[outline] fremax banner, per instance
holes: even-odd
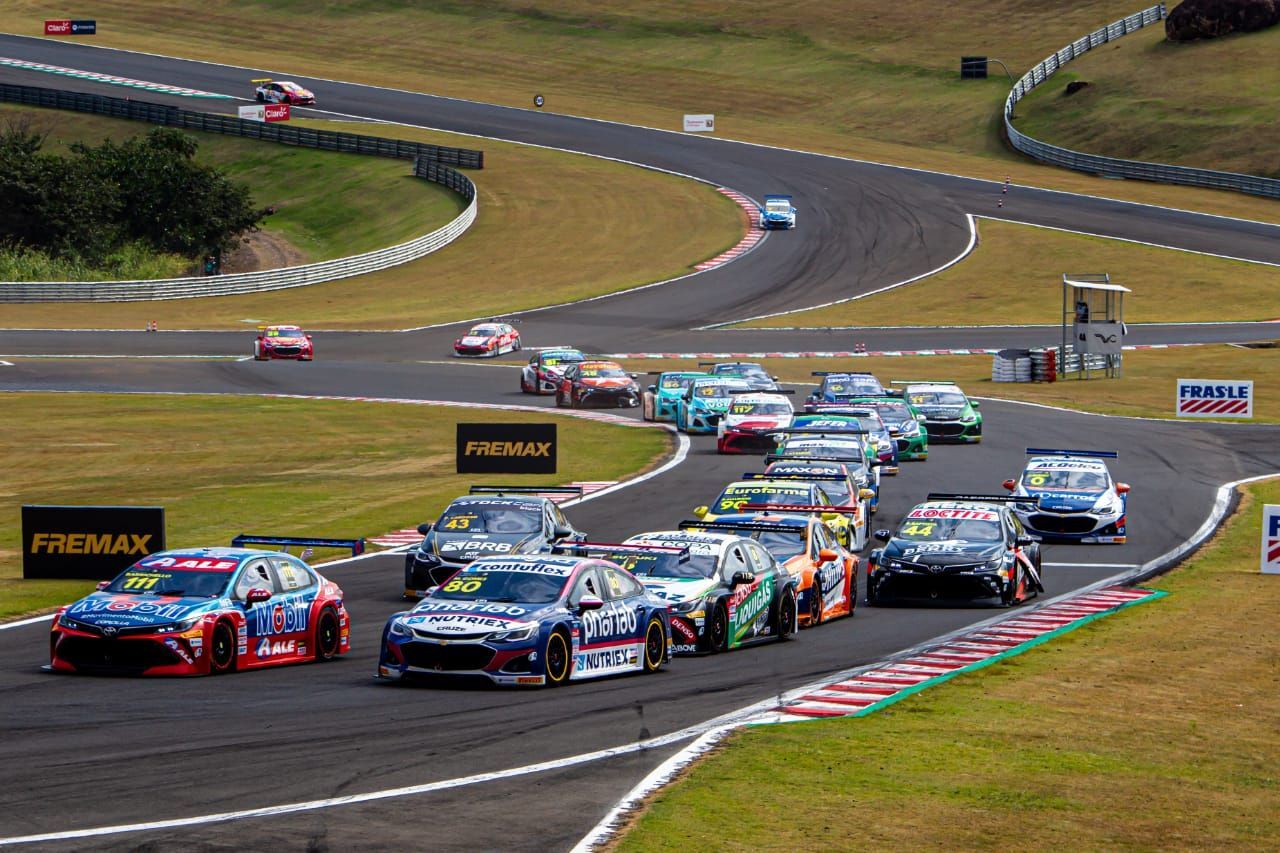
[[[22,511],[23,578],[106,580],[114,577],[137,560],[165,548],[164,507],[23,505]]]

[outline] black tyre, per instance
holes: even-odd
[[[707,624],[704,642],[705,649],[713,654],[725,651],[728,647],[729,624],[726,606],[721,602],[714,606],[711,617]]]
[[[654,617],[650,621],[646,630],[644,657],[644,671],[648,673],[655,672],[660,669],[666,659],[667,636],[660,619]]]
[[[255,93],[255,97],[258,102],[265,102],[265,96],[260,92]]]
[[[815,575],[811,589],[810,600],[811,604],[810,611],[810,628],[822,624],[824,603],[822,589],[818,578]]]
[[[235,632],[230,623],[224,621],[216,624],[213,630],[209,649],[210,661],[210,673],[214,675],[228,673],[235,670],[237,654],[237,640]]]
[[[328,661],[334,659],[338,654],[341,640],[339,619],[336,613],[330,608],[326,608],[321,613],[316,625],[314,643],[315,641],[315,656],[317,661]]]
[[[551,687],[559,687],[568,682],[571,666],[571,656],[567,637],[562,629],[556,629],[548,637],[544,650],[544,665],[546,672],[546,686]]]
[[[879,597],[871,580],[868,576],[867,583],[867,589],[865,601],[866,606],[873,607],[878,606],[880,602]]]
[[[797,624],[797,604],[794,592],[789,586],[781,596],[775,622],[778,641],[785,641],[796,632]]]

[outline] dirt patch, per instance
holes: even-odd
[[[307,262],[306,256],[281,235],[270,231],[260,230],[249,235],[246,242],[224,258],[222,269],[223,274],[250,272],[294,266]]]

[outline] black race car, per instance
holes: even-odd
[[[417,530],[425,535],[423,541],[406,554],[404,595],[407,599],[421,597],[431,588],[439,585],[464,566],[482,556],[547,553],[555,542],[565,539],[583,539],[584,535],[573,528],[557,505],[546,494],[582,494],[581,487],[539,486],[474,486],[469,495],[453,500],[436,521],[422,524]]]
[[[718,376],[730,376],[740,378],[747,382],[750,390],[783,393],[777,380],[777,376],[770,375],[760,363],[748,362],[699,362],[699,367],[706,369],[708,373]]]
[[[994,598],[1006,607],[1020,603],[1043,590],[1040,546],[1028,535],[1011,507],[1032,499],[1003,496],[952,494],[930,494],[925,502],[911,509],[893,535],[887,530],[876,530],[875,538],[887,544],[871,552],[868,563],[867,604],[876,605],[893,598],[924,599],[953,598],[979,599]]]

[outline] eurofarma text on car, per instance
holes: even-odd
[[[202,675],[312,660],[327,660],[349,650],[349,624],[341,589],[296,557],[280,552],[232,548],[204,548],[163,551],[143,558],[94,592],[57,612],[51,628],[51,670],[63,672],[105,672],[144,675]]]
[[[1030,535],[1039,539],[1093,543],[1121,544],[1127,541],[1127,502],[1130,485],[1113,481],[1105,460],[1118,458],[1118,452],[1111,451],[1027,448],[1026,453],[1031,456],[1019,478],[1006,480],[1003,485],[1015,496],[1030,498],[1031,502],[1015,504],[1014,510]]]
[[[650,595],[635,577],[612,563],[578,556],[515,555],[483,558],[473,561],[407,612],[393,614],[383,630],[377,673],[383,679],[400,679],[406,676],[477,676],[502,685],[559,686],[571,681],[634,672],[655,672],[669,660],[671,637],[666,604]]]

